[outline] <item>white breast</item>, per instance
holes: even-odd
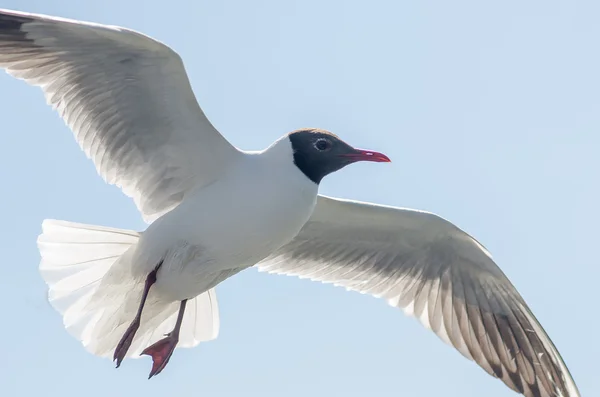
[[[149,273],[157,261],[164,260],[158,275],[156,289],[174,300],[190,298],[203,292],[244,268],[252,266],[294,238],[309,218],[315,206],[318,186],[308,179],[292,162],[291,149],[286,142],[279,142],[264,152],[257,154],[248,154],[238,166],[234,167],[222,178],[192,195],[178,207],[152,224],[142,236],[136,256],[141,265],[134,267],[144,274]]]

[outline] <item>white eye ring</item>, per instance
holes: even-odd
[[[332,145],[331,141],[327,139],[323,138],[319,138],[314,142],[313,146],[319,151],[326,151],[330,149]]]

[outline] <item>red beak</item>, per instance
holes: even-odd
[[[351,153],[340,155],[343,157],[349,158],[356,162],[357,161],[362,161],[383,162],[392,162],[385,154],[378,152],[366,150],[359,149],[355,149],[355,151]]]

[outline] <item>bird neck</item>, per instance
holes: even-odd
[[[319,184],[313,180],[299,167],[295,160],[295,156],[291,141],[289,140],[288,136],[283,136],[267,148],[261,152],[260,155],[268,165],[271,175],[279,174],[287,180],[286,182],[291,182],[294,186],[303,187],[308,191],[316,195]]]
[[[322,178],[322,177],[314,173],[310,163],[306,162],[304,158],[294,151],[292,142],[290,139],[289,135],[285,135],[276,141],[261,153],[267,156],[275,162],[279,162],[282,164],[292,164],[295,171],[299,171],[302,175],[302,176],[318,186]]]

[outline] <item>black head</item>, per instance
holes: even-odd
[[[299,169],[311,180],[317,184],[327,175],[355,162],[361,161],[390,162],[389,158],[381,153],[353,148],[335,135],[327,131],[318,129],[303,129],[289,133],[288,137],[291,143],[294,155],[294,162]]]

